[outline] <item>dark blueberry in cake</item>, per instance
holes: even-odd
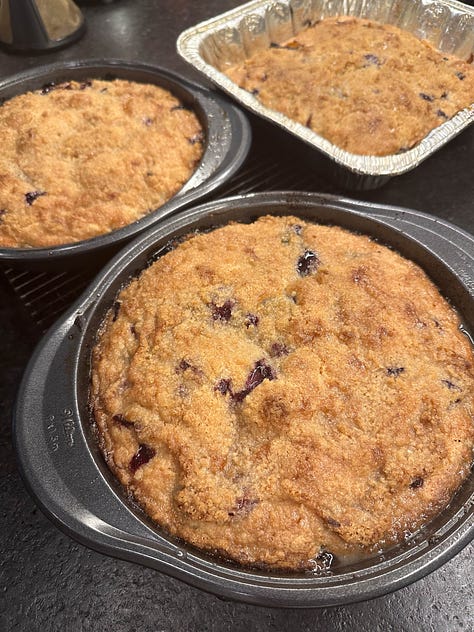
[[[248,376],[243,390],[233,394],[233,399],[238,402],[240,402],[252,391],[266,379],[271,380],[275,379],[276,376],[273,368],[262,359],[256,362],[255,366]]]
[[[144,117],[143,119],[143,123],[147,126],[151,126],[153,123],[153,119],[152,119],[148,117]]]
[[[191,368],[192,365],[184,359],[182,359],[178,365],[176,370],[178,371],[176,372],[183,372],[190,368]]]
[[[465,74],[461,72],[456,72],[456,76],[460,81],[461,79],[461,81],[465,79]]]
[[[112,318],[112,322],[114,322],[117,320],[119,313],[121,305],[122,304],[118,301],[116,301],[113,305],[112,310],[113,314]]]
[[[45,95],[47,94],[56,88],[56,84],[53,82],[49,82],[42,87],[41,94]]]
[[[279,357],[284,356],[289,354],[289,350],[288,348],[285,344],[276,342],[278,343],[273,343],[270,349],[270,356],[273,357]]]
[[[245,321],[245,325],[248,329],[251,326],[257,326],[259,322],[259,318],[256,314],[250,313],[249,312],[246,316]]]
[[[439,109],[437,111],[437,116],[443,118],[447,120],[448,118],[448,117],[445,112]]]
[[[302,226],[299,224],[294,224],[292,227],[296,235],[301,235],[302,231]]]
[[[134,424],[123,416],[122,414],[117,414],[112,417],[113,421],[125,427],[130,427],[128,428],[134,427]]]
[[[462,389],[458,386],[449,380],[447,379],[442,379],[441,381],[448,389],[452,390],[456,390],[461,391]]]
[[[373,65],[380,66],[381,64],[381,62],[379,58],[374,54],[367,54],[363,57],[370,63],[367,65]]]
[[[232,394],[231,385],[231,381],[232,380],[223,378],[218,382],[214,388],[214,390],[219,392],[223,395],[227,394],[228,393]]]
[[[440,97],[442,99],[446,99],[448,96],[448,91],[447,93],[446,91],[442,93]]]
[[[419,96],[423,99],[427,101],[432,102],[434,99],[434,97],[425,93],[419,93]]]
[[[132,473],[134,473],[141,467],[150,461],[154,457],[156,453],[155,449],[145,444],[140,444],[138,449],[134,456],[131,459],[129,467]]]
[[[230,300],[226,300],[223,305],[219,306],[214,303],[211,304],[212,312],[212,316],[214,320],[221,320],[226,322],[230,320],[232,313],[232,309],[234,305],[234,302]]]
[[[257,88],[253,88],[250,92],[252,95],[257,96],[260,92],[261,91]]]
[[[418,476],[419,477],[415,477],[410,484],[410,488],[415,489],[422,487],[424,483],[424,479],[422,477]]]
[[[229,511],[228,515],[232,517],[236,515],[246,515],[259,503],[259,499],[252,499],[245,496],[236,499],[236,504],[234,508],[230,511]]]
[[[265,379],[271,380],[275,379],[275,374],[273,368],[269,365],[263,359],[258,361],[257,361],[254,368],[249,375],[247,379],[245,387],[248,392],[252,390],[257,386]]]
[[[134,324],[133,323],[130,327],[130,331],[132,335],[136,338],[138,338],[138,334],[136,328]]]
[[[405,367],[387,367],[386,371],[388,376],[398,377],[399,375],[405,371]]]
[[[25,194],[25,198],[26,202],[28,205],[32,205],[33,203],[37,198],[46,194],[46,192],[38,191],[32,191],[34,192],[29,192]]]
[[[315,272],[318,267],[320,262],[318,256],[314,252],[310,250],[306,250],[303,255],[301,255],[297,262],[297,271],[301,277],[307,276],[311,273]]]
[[[315,559],[316,569],[322,571],[329,571],[334,561],[334,555],[326,550],[324,550],[319,553]]]
[[[203,132],[198,132],[196,135],[191,138],[188,139],[189,143],[193,145],[198,143],[202,143],[204,139],[204,137]]]
[[[325,520],[325,521],[328,525],[333,527],[338,528],[341,526],[340,522],[330,517],[326,517]]]
[[[92,81],[88,80],[83,82],[82,82],[79,87],[80,90],[83,90],[87,88],[92,86]]]

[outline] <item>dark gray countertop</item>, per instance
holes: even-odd
[[[25,490],[16,469],[10,429],[11,409],[20,378],[34,344],[26,319],[0,274],[0,497],[1,511],[0,534],[0,630],[54,631],[101,630],[127,631],[222,630],[368,631],[447,631],[472,629],[474,617],[474,592],[472,582],[472,545],[429,576],[391,595],[350,606],[312,610],[268,609],[223,601],[155,571],[98,554],[81,546],[59,531],[43,516]],[[180,0],[120,0],[111,4],[82,7],[87,21],[87,33],[77,44],[58,52],[34,56],[16,56],[0,52],[0,79],[22,70],[58,60],[85,58],[119,58],[159,64],[195,80],[199,78],[175,53],[175,43],[178,32],[198,22],[241,3],[229,0],[209,0],[203,3]],[[474,149],[474,130],[472,126],[419,168],[390,182],[380,190],[355,194],[361,199],[410,207],[437,215],[474,233],[474,179],[472,173]],[[315,173],[316,188],[322,191],[338,191],[322,177]],[[258,134],[255,143],[263,142]]]

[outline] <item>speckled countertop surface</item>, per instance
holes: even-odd
[[[16,467],[10,428],[12,406],[21,376],[35,343],[27,320],[1,274],[0,277],[0,631],[24,630],[29,632],[111,630],[115,632],[261,630],[386,632],[390,630],[447,632],[474,629],[474,592],[472,578],[472,544],[441,568],[416,583],[393,594],[367,602],[340,607],[311,610],[270,609],[224,601],[155,571],[98,554],[81,546],[62,533],[42,515],[24,488]],[[176,36],[185,28],[240,4],[230,0],[210,0],[198,3],[187,0],[120,0],[111,4],[82,7],[87,21],[88,32],[79,42],[61,51],[38,56],[16,56],[0,52],[0,79],[16,72],[56,60],[111,57],[156,63],[191,78],[198,78],[175,53]],[[378,191],[355,194],[361,199],[410,207],[444,218],[474,233],[474,180],[472,173],[474,150],[474,130],[470,128],[416,170],[390,182]],[[335,188],[315,172],[315,190],[335,192]]]

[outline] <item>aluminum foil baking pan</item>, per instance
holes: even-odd
[[[341,15],[361,17],[395,25],[431,42],[439,50],[453,54],[464,60],[472,59],[474,48],[474,8],[453,0],[255,0],[184,31],[178,38],[177,46],[179,54],[196,69],[254,113],[272,122],[294,135],[331,162],[332,174],[341,185],[354,189],[372,189],[384,184],[389,178],[411,170],[453,138],[474,121],[474,103],[432,131],[415,147],[403,153],[379,157],[357,155],[343,150],[303,125],[261,104],[255,96],[238,86],[223,74],[224,70],[275,43],[282,43],[297,34],[309,24],[326,17]]]
[[[195,112],[205,132],[204,152],[200,162],[192,176],[176,194],[156,210],[121,228],[94,238],[73,243],[46,248],[0,248],[0,262],[31,269],[36,268],[58,270],[61,266],[71,268],[88,266],[96,269],[125,243],[163,218],[205,197],[228,181],[245,160],[251,144],[251,130],[245,115],[235,105],[211,91],[181,78],[165,69],[141,63],[117,60],[86,60],[57,63],[36,68],[0,81],[0,103],[21,93],[39,89],[46,84],[72,80],[81,81],[93,78],[110,79],[117,78],[138,82],[158,85],[170,91],[183,103]]]
[[[418,212],[311,193],[277,192],[239,196],[205,204],[166,218],[126,247],[103,270],[83,295],[45,336],[31,359],[21,385],[14,414],[14,437],[20,470],[30,491],[46,515],[68,534],[84,544],[104,553],[151,567],[223,597],[268,606],[293,607],[318,607],[359,601],[386,593],[411,583],[441,565],[468,543],[474,534],[474,474],[467,480],[444,511],[407,541],[383,554],[320,576],[309,573],[288,575],[282,573],[247,570],[204,553],[171,537],[157,527],[132,503],[107,466],[98,447],[89,411],[90,355],[99,325],[114,302],[117,292],[136,274],[168,249],[173,241],[190,232],[207,229],[233,221],[248,222],[263,214],[296,215],[309,220],[338,225],[370,235],[415,261],[426,270],[445,296],[456,306],[468,330],[474,332],[474,237],[446,222]]]

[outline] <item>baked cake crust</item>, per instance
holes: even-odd
[[[151,516],[170,533],[204,549],[217,551],[243,564],[288,568],[325,567],[334,555],[344,560],[391,544],[418,527],[447,504],[469,472],[474,438],[474,358],[470,342],[459,330],[459,318],[420,268],[382,245],[338,228],[307,223],[295,217],[264,217],[252,224],[229,224],[210,233],[192,236],[154,263],[120,292],[104,323],[93,352],[91,400],[104,454],[113,472]]]
[[[324,18],[281,46],[275,44],[225,72],[239,86],[252,93],[268,108],[275,110],[308,127],[334,144],[354,154],[380,156],[399,153],[412,148],[430,132],[462,109],[474,103],[474,67],[456,57],[438,51],[426,41],[421,41],[410,33],[391,25],[353,17]]]
[[[187,109],[169,92],[157,86],[120,80],[109,81],[93,80],[80,83],[74,81],[46,86],[41,90],[14,97],[0,106],[0,247],[46,247],[88,239],[127,225],[159,207],[177,192],[192,174],[203,153],[203,131],[195,114]]]

